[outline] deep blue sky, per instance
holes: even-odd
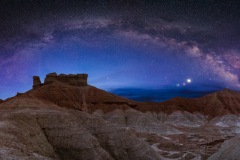
[[[0,98],[4,99],[19,92],[24,92],[31,88],[33,75],[40,75],[42,81],[47,73],[51,72],[64,73],[89,73],[89,84],[120,95],[143,101],[162,101],[176,96],[191,97],[197,97],[227,87],[236,90],[240,90],[240,44],[240,4],[236,1],[203,0],[199,1],[187,0],[172,0],[146,1],[142,0],[128,1],[113,1],[107,0],[93,1],[54,0],[50,2],[46,0],[37,0],[33,2],[12,0],[2,0],[0,6]]]

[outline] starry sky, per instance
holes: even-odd
[[[1,0],[0,7],[0,98],[4,99],[14,95],[18,92],[24,92],[32,88],[32,75],[39,75],[42,81],[47,73],[53,72],[62,73],[89,73],[89,84],[116,94],[141,101],[163,101],[177,96],[188,97],[198,97],[225,88],[240,90],[240,2],[236,0],[136,0],[129,1],[123,0],[110,0],[50,0]]]

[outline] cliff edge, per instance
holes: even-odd
[[[87,81],[88,77],[88,74],[62,74],[56,75],[58,74],[54,72],[52,73],[47,74],[45,78],[44,83],[41,83],[40,78],[39,76],[33,76],[33,89],[39,88],[40,87],[44,85],[50,84],[57,81],[60,82],[64,83],[69,85],[83,87],[81,86],[86,86],[88,85]]]

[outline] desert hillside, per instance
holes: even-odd
[[[34,75],[33,88],[25,93],[20,93],[0,103],[0,123],[1,127],[0,146],[0,155],[1,159],[54,159],[111,160],[131,160],[184,159],[220,159],[237,158],[238,140],[237,136],[240,132],[240,93],[226,89],[203,97],[194,99],[176,98],[162,103],[142,102],[137,102],[111,94],[95,87],[91,86],[87,83],[87,74],[68,75],[52,73],[47,75],[43,84],[38,77]],[[230,155],[223,155],[226,150],[230,152],[230,148],[234,149]]]

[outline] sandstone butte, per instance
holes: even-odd
[[[88,74],[71,74],[67,75],[63,74],[49,73],[42,84],[38,76],[33,76],[33,88],[25,93],[19,93],[15,96],[0,102],[0,159],[71,159],[94,160],[143,160],[176,159],[239,159],[240,155],[239,142],[238,134],[240,133],[240,93],[226,89],[203,97],[194,99],[176,98],[162,103],[144,102],[137,102],[117,96],[92,86],[87,83]]]

